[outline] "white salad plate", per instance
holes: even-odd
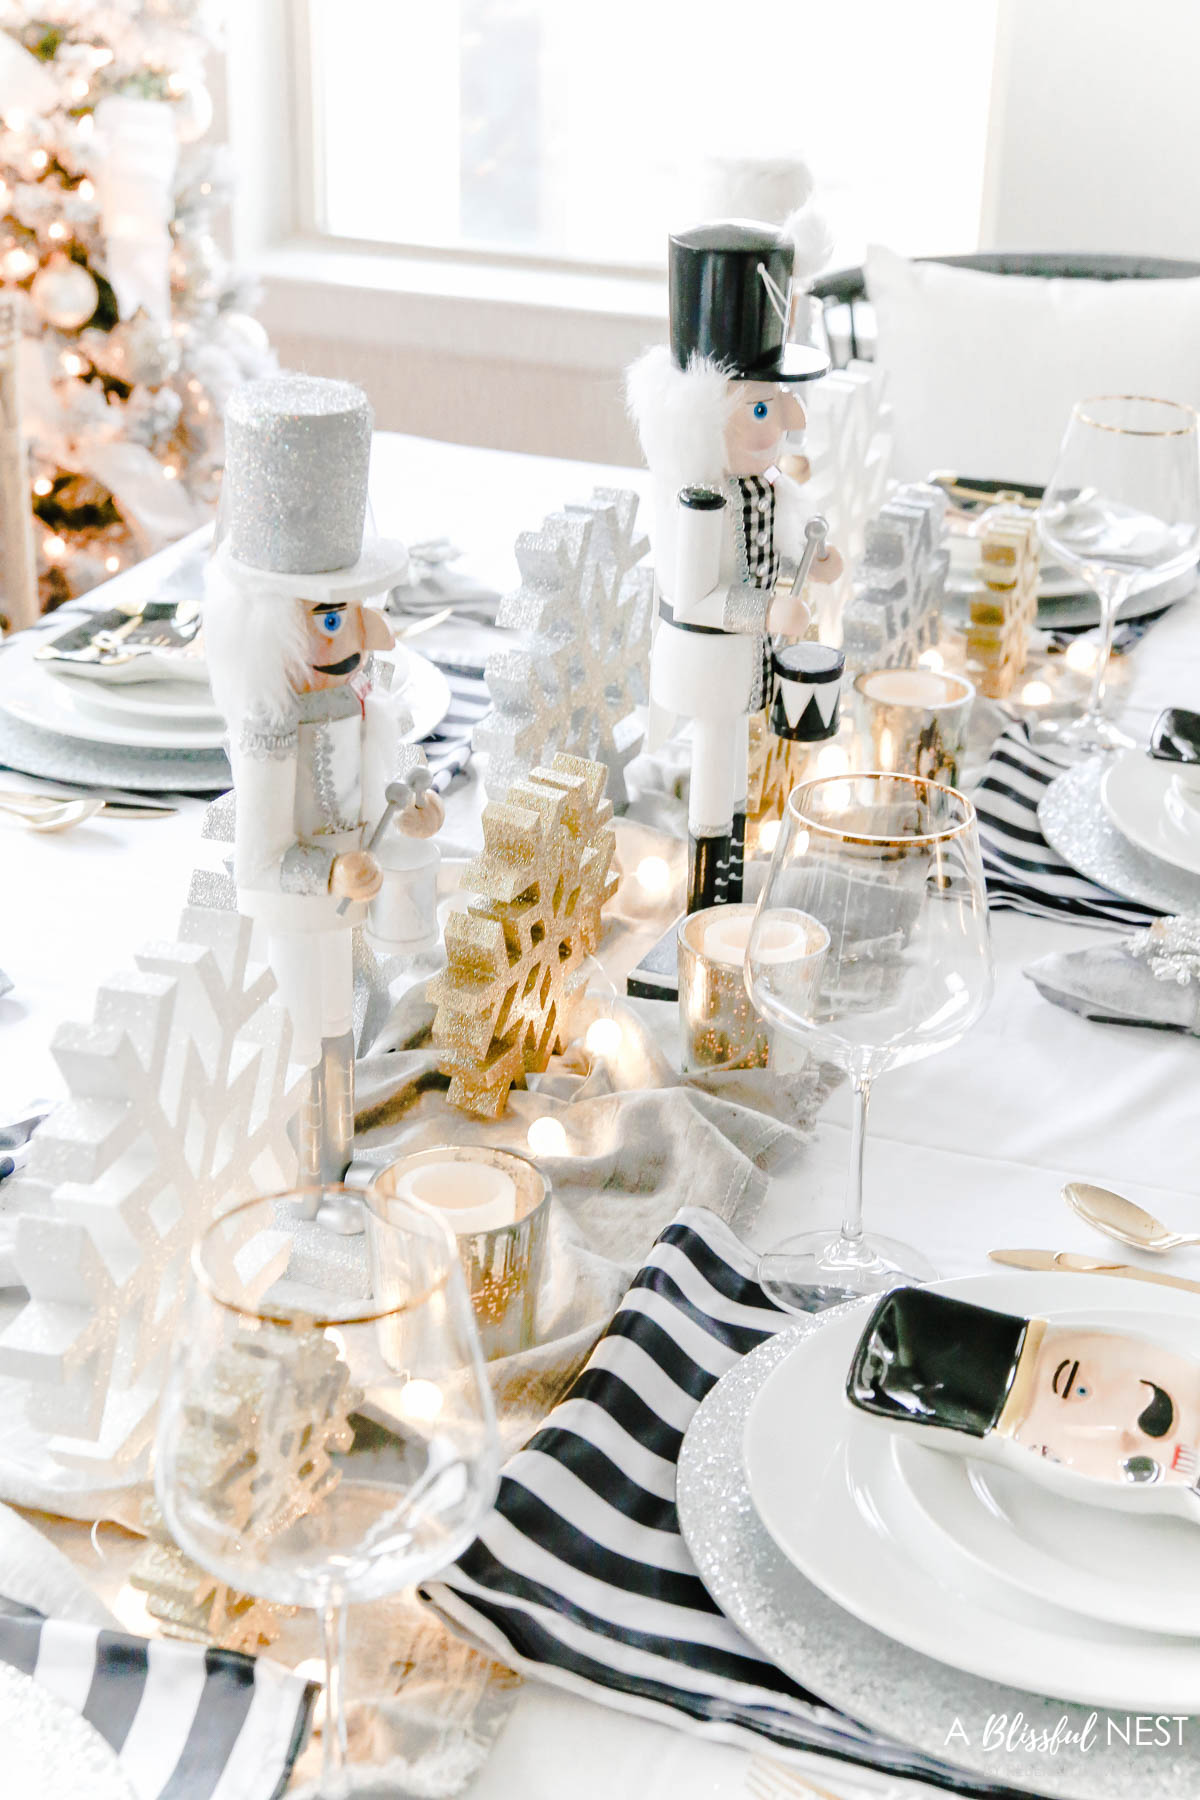
[[[57,737],[128,750],[221,752],[225,727],[216,713],[208,691],[191,684],[152,682],[107,686],[48,670],[50,665],[34,660],[41,639],[32,634],[28,645],[15,640],[0,661],[0,711],[19,724]],[[402,694],[414,718],[405,737],[418,742],[432,731],[451,707],[451,694],[445,675],[424,657],[404,648],[387,654],[397,668],[392,691]],[[148,706],[138,703],[139,688],[154,688]],[[164,689],[173,696],[171,702],[163,702]],[[199,715],[190,708],[203,708]]]
[[[999,1574],[978,1550],[978,1541],[920,1503],[886,1428],[855,1413],[843,1395],[846,1372],[868,1314],[862,1308],[805,1337],[764,1384],[749,1414],[744,1442],[747,1485],[756,1512],[785,1557],[838,1605],[899,1643],[977,1677],[1086,1705],[1135,1711],[1188,1713],[1200,1692],[1200,1642],[1165,1630],[1141,1630],[1063,1603],[1061,1582],[1052,1597]],[[1137,1284],[1079,1274],[1069,1287],[1021,1271],[937,1283],[939,1290],[995,1309],[1068,1322],[1109,1323],[1181,1348],[1194,1346],[1200,1323],[1200,1296],[1158,1292],[1150,1303]],[[1135,1565],[1146,1522],[1096,1507],[1096,1536],[1110,1533],[1114,1559]]]
[[[968,1556],[987,1576],[1068,1610],[1140,1631],[1200,1637],[1200,1531],[1187,1520],[1161,1515],[1140,1520],[1055,1495],[1007,1470],[941,1455],[908,1440],[893,1439],[890,1449],[900,1482],[931,1527]]]
[[[152,679],[109,684],[71,672],[70,665],[47,662],[39,665],[51,679],[62,684],[69,695],[76,711],[106,720],[116,720],[136,726],[203,727],[219,723],[219,717],[206,681],[201,684]]]
[[[1161,860],[1190,873],[1200,875],[1200,804],[1193,804],[1179,790],[1172,765],[1152,759],[1142,751],[1133,749],[1120,752],[1105,770],[1101,782],[1101,801],[1110,820],[1130,842]]]

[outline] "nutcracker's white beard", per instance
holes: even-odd
[[[261,589],[252,569],[239,568],[224,557],[211,562],[206,573],[206,594],[203,611],[205,652],[215,704],[232,732],[248,719],[270,729],[285,726],[294,718],[297,696],[307,678],[309,663],[306,602]]]

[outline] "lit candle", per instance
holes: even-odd
[[[970,685],[960,678],[933,668],[897,669],[876,670],[862,676],[858,684],[860,692],[868,698],[883,704],[927,708],[941,707],[966,698],[971,692]]]
[[[396,1196],[434,1207],[443,1212],[457,1236],[468,1236],[513,1224],[516,1220],[517,1198],[515,1182],[505,1171],[487,1162],[447,1160],[421,1164],[402,1172],[396,1182],[394,1192]]]
[[[763,919],[754,938],[754,960],[763,963],[782,963],[811,955],[827,941],[823,929],[814,921],[780,915]],[[753,910],[738,909],[738,915],[727,920],[716,919],[705,927],[702,938],[702,952],[710,961],[739,966],[744,962],[754,920]]]

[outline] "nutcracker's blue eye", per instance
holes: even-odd
[[[339,612],[331,611],[323,615],[321,621],[322,629],[331,636],[341,627],[343,615]]]
[[[769,409],[768,404],[765,400],[761,400],[754,404],[753,411],[754,417],[761,420],[767,418]]]

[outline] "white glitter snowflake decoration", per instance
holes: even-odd
[[[290,1185],[297,1163],[288,1128],[304,1093],[307,1073],[289,1063],[291,1031],[268,969],[250,962],[251,924],[237,914],[188,905],[176,941],[148,946],[135,957],[136,968],[100,985],[92,1024],[60,1026],[51,1047],[70,1093],[34,1134],[26,1173],[5,1190],[6,1212],[16,1215],[14,1261],[30,1299],[0,1337],[0,1373],[22,1383],[32,1452],[48,1450],[59,1466],[71,1466],[95,1483],[133,1475],[153,1433],[156,1408],[192,1242],[210,1220],[243,1199]]]
[[[494,706],[475,730],[475,747],[489,755],[485,786],[490,797],[503,798],[511,784],[563,751],[607,766],[609,796],[619,804],[625,799],[624,767],[637,748],[643,729],[635,711],[646,699],[652,604],[652,571],[643,561],[649,541],[634,534],[638,499],[632,491],[597,488],[589,501],[548,516],[539,532],[521,534],[515,546],[522,585],[501,603],[496,624],[522,632],[521,644],[489,657],[484,673]]]

